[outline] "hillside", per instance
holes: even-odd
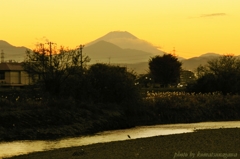
[[[124,49],[130,49],[139,50],[157,55],[162,55],[164,52],[158,49],[157,47],[146,41],[138,38],[130,33],[126,31],[112,31],[114,32],[110,32],[103,36],[87,44],[88,46],[91,45],[92,45],[100,41],[105,41],[116,45]]]
[[[25,53],[28,48],[21,46],[22,47],[17,47],[12,45],[5,41],[1,40],[0,41],[0,51],[4,53],[4,61],[7,61],[12,60],[18,62],[22,62],[24,59]]]
[[[182,62],[182,68],[185,70],[195,71],[198,66],[207,64],[207,60],[208,61],[212,59],[216,58],[220,56],[219,54],[212,54],[206,53],[201,56],[188,59],[184,59],[182,60],[180,59],[178,60]],[[147,73],[149,69],[148,68],[148,62],[142,62],[140,63],[136,63],[124,65],[126,66],[130,69],[132,69],[138,73],[138,74],[142,74]]]
[[[218,57],[221,55],[216,54],[212,55],[214,56],[210,55],[209,56],[205,54],[204,56],[195,57],[188,59],[186,59],[181,61],[182,63],[182,68],[186,70],[188,70],[195,71],[198,66],[202,65],[206,65],[208,61]]]
[[[111,43],[104,41],[99,41],[89,46],[86,46],[83,51],[84,54],[89,56],[91,59],[91,63],[101,62],[104,63],[131,63],[144,62],[148,61],[151,56],[153,56],[153,54],[144,51],[132,49],[123,49]]]

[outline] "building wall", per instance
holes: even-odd
[[[33,80],[29,74],[25,71],[24,70],[21,63],[0,63],[0,87],[21,87],[26,85],[33,84]]]
[[[33,82],[29,75],[26,71],[5,71],[5,79],[0,80],[0,83],[3,84],[15,84],[28,85],[33,83]]]
[[[13,71],[11,72],[10,73],[11,83],[18,84],[28,85],[33,83],[33,82],[29,75],[26,71]]]
[[[8,84],[12,82],[9,80],[11,80],[10,76],[10,72],[8,71],[6,71],[5,74],[5,83],[9,83]]]
[[[21,80],[20,76],[21,72],[19,71],[10,71],[10,83],[13,84],[21,84]]]

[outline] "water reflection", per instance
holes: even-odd
[[[230,122],[204,122],[200,123],[182,124],[168,124],[164,125],[146,126],[142,126],[129,129],[121,130],[107,131],[99,133],[93,136],[78,137],[72,138],[68,138],[60,140],[48,141],[26,141],[4,142],[0,143],[0,157],[9,157],[22,154],[27,154],[32,152],[49,150],[53,149],[69,147],[99,143],[115,141],[128,140],[128,134],[132,139],[149,137],[154,136],[174,134],[185,133],[192,132],[197,129],[205,129],[228,128],[233,128],[237,127],[240,128],[240,121],[232,121]]]

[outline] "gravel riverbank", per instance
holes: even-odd
[[[130,139],[125,141],[121,141],[106,143],[100,143],[91,145],[68,148],[59,149],[50,151],[34,153],[28,155],[18,156],[11,159],[48,159],[52,158],[57,159],[112,159],[129,159],[133,158],[144,159],[188,159],[192,158],[207,159],[240,159],[240,128],[229,128],[227,129],[220,129],[200,130],[193,133],[188,133],[172,135],[152,137],[148,138],[134,139]]]

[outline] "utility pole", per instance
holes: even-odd
[[[41,60],[43,68],[43,77],[45,80],[45,73],[46,69],[45,62],[45,51],[44,44],[42,43],[38,44],[40,45],[40,51],[42,51],[42,58],[41,56],[42,59]]]
[[[46,43],[49,45],[49,50],[50,56],[49,54],[50,58],[50,67],[52,67],[52,45],[56,43],[50,42]]]
[[[80,65],[81,71],[83,68],[83,55],[82,51],[84,47],[84,45],[80,45],[79,47],[80,57]]]
[[[50,63],[50,71],[51,75],[53,75],[53,71],[52,62],[52,45],[56,43],[50,42],[46,43],[49,45],[49,49]]]
[[[175,54],[176,52],[175,47],[174,46],[172,51],[174,56],[177,54]]]
[[[4,53],[2,49],[1,52],[1,63],[4,63]]]

